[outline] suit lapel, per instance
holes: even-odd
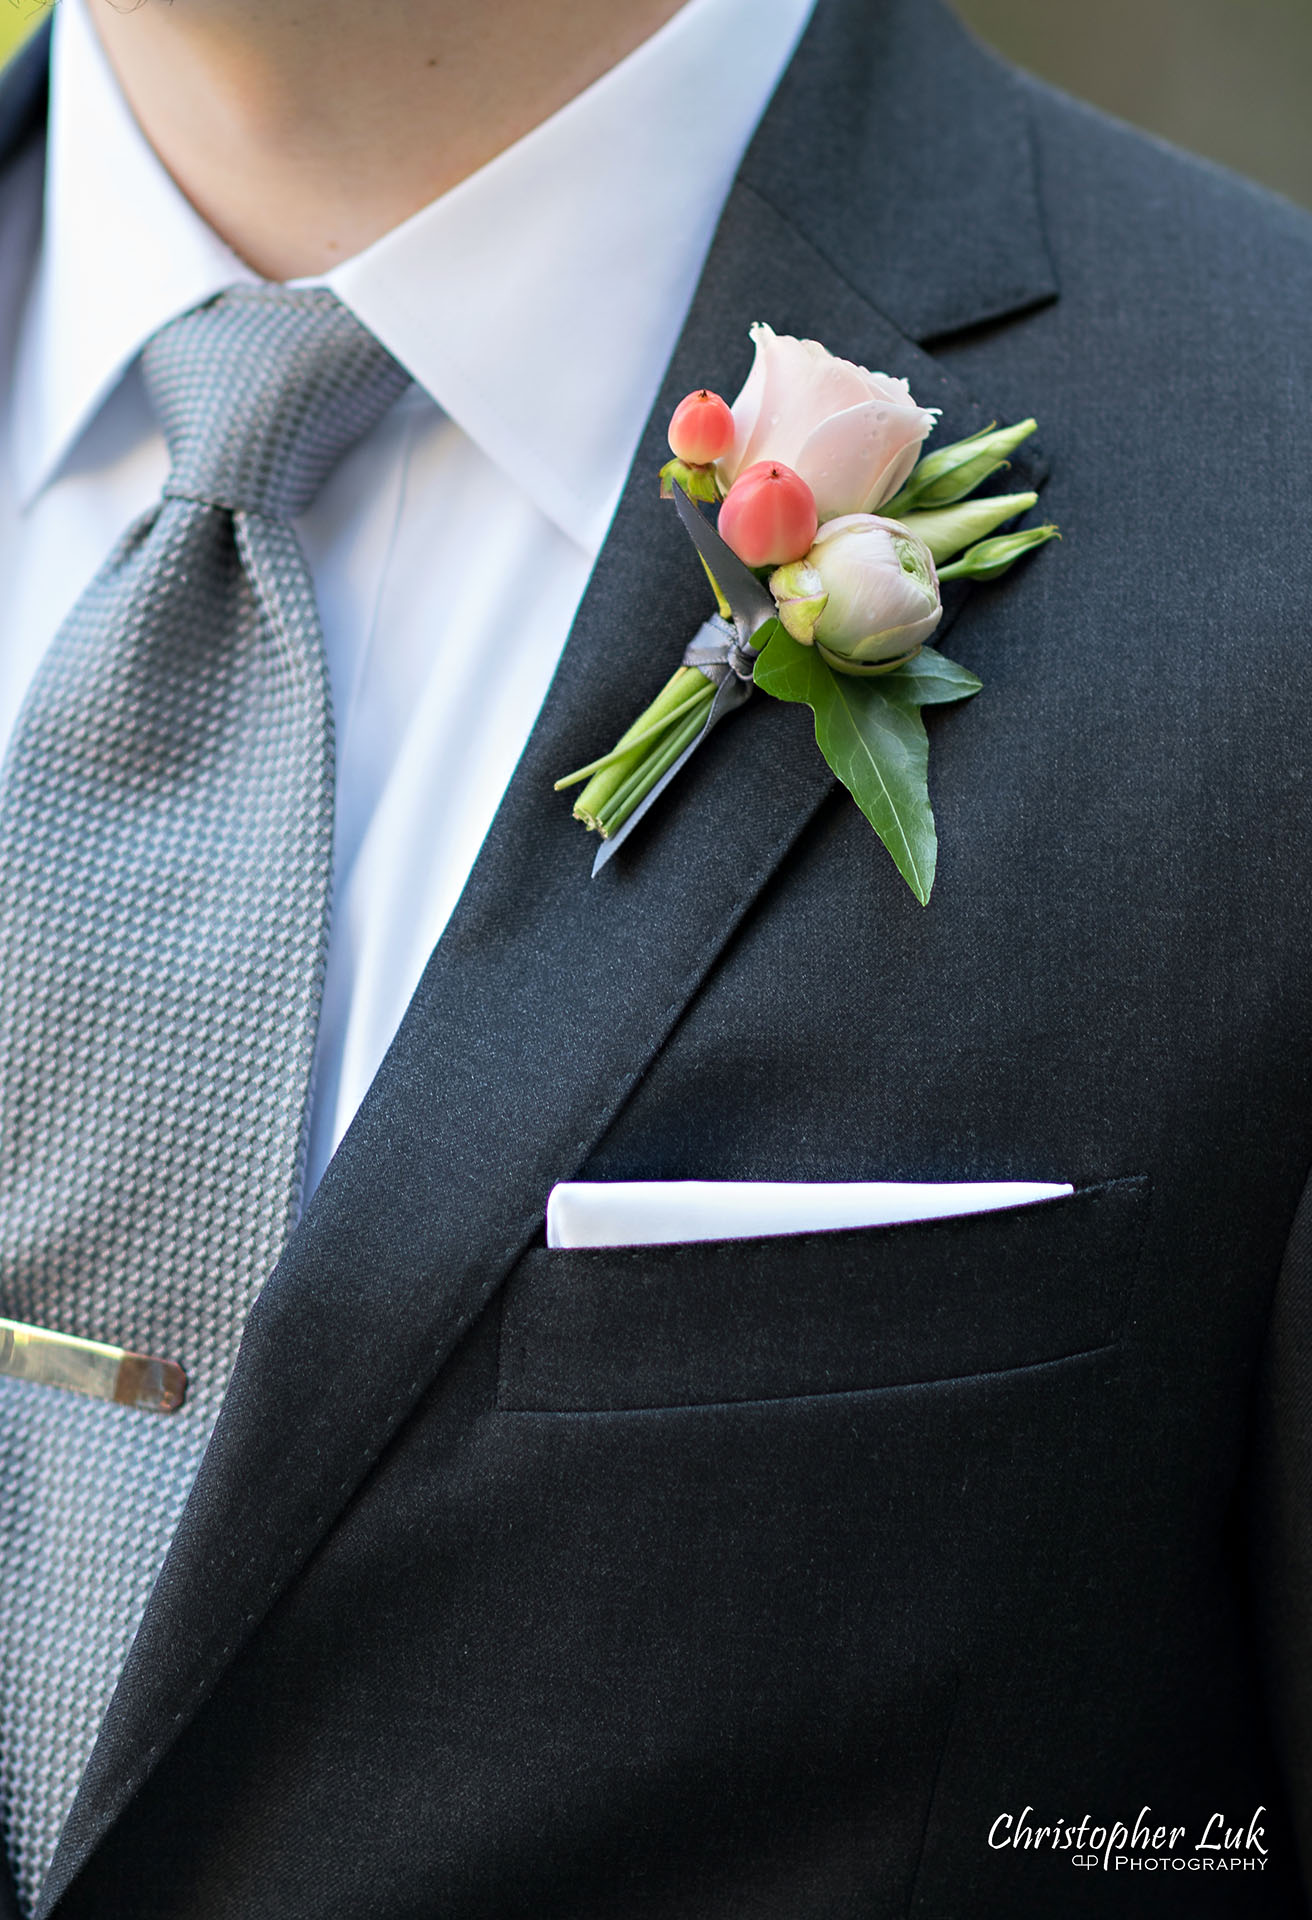
[[[596,882],[588,879],[593,846],[552,787],[554,776],[596,754],[658,688],[707,610],[705,585],[674,514],[655,497],[669,411],[683,392],[706,383],[734,393],[749,365],[748,325],[758,317],[909,380],[919,401],[943,408],[942,436],[956,437],[994,418],[871,303],[882,271],[895,301],[915,279],[865,242],[855,249],[857,287],[769,196],[771,149],[793,155],[836,44],[863,43],[865,8],[849,0],[824,1],[736,184],[622,503],[538,723],[458,907],[356,1121],[250,1317],[218,1428],[103,1728],[41,1900],[47,1915],[342,1508],[525,1246],[540,1234],[547,1190],[583,1164],[761,889],[832,789],[803,711],[759,698],[723,726]],[[934,8],[928,10],[954,61],[970,68],[980,143],[1018,130],[997,108],[995,76]],[[1052,282],[1030,194],[1026,272],[1011,241],[1004,261],[1012,308],[1049,297]],[[973,310],[963,287],[921,290],[921,316]],[[999,280],[972,261],[979,318],[999,312]],[[920,48],[924,11],[910,0],[887,10]],[[859,177],[850,220],[866,220],[868,193]],[[831,248],[844,237],[831,214]]]

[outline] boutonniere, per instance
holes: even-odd
[[[928,744],[920,709],[968,698],[981,688],[979,679],[926,644],[942,618],[940,582],[960,577],[991,581],[1058,532],[1052,524],[1001,532],[1036,504],[1035,493],[978,495],[1037,424],[1031,419],[922,454],[937,415],[915,403],[907,384],[833,356],[820,343],[779,336],[758,324],[753,369],[732,407],[706,389],[689,395],[674,412],[668,435],[673,458],[661,472],[662,496],[672,498],[706,574],[718,608],[686,647],[680,668],[610,751],[557,782],[557,791],[582,785],[573,815],[601,837],[594,875],[723,718],[757,691],[812,708],[818,749],[866,817],[922,905],[930,897],[938,843],[928,793]],[[697,503],[719,508],[715,525]]]

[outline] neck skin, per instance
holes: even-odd
[[[275,281],[320,274],[368,245],[495,157],[620,61],[677,11],[683,0],[313,0],[89,0],[102,43],[137,122],[178,185],[217,233],[257,272]]]

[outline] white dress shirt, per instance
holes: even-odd
[[[322,278],[411,373],[415,386],[346,459],[299,526],[317,589],[335,704],[338,768],[334,906],[316,1076],[308,1185],[316,1184],[375,1073],[464,884],[542,703],[679,330],[739,159],[812,10],[813,0],[690,0],[658,33],[552,118],[422,212]],[[165,322],[228,285],[255,279],[185,200],[137,128],[103,56],[83,0],[64,0],[55,21],[47,176],[35,156],[8,176],[0,217],[0,743],[3,752],[33,673],[61,621],[126,525],[157,499],[168,463],[136,370],[140,347]]]

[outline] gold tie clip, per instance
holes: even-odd
[[[64,1389],[149,1412],[166,1414],[178,1411],[186,1392],[186,1374],[178,1363],[0,1318],[0,1375]]]

